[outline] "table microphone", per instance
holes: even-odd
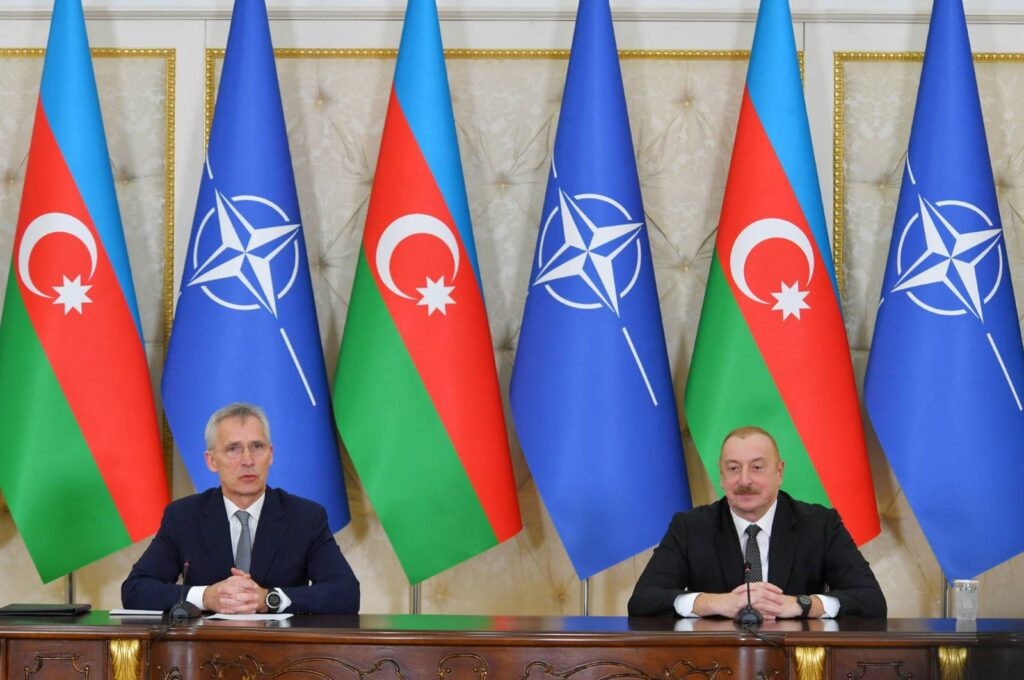
[[[746,606],[739,610],[733,620],[742,627],[750,627],[760,625],[763,621],[763,617],[759,611],[752,607],[749,575],[753,569],[749,562],[744,562],[744,579],[746,583],[747,598],[747,602]]]
[[[190,560],[185,560],[183,567],[181,592],[177,603],[169,609],[166,615],[172,625],[190,619],[197,618],[201,615],[201,611],[194,605],[186,600],[187,584],[187,576],[190,565]]]

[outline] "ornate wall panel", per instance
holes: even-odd
[[[624,52],[622,65],[672,364],[681,394],[703,294],[746,67],[746,52]],[[547,178],[568,54],[564,52],[456,51],[448,52],[448,68],[468,192],[501,383],[506,396]],[[394,66],[394,53],[353,50],[279,50],[278,67],[329,373],[333,371],[344,323]],[[423,612],[513,614],[566,614],[580,611],[580,588],[516,445],[514,461],[525,525],[518,537],[426,582],[422,589]],[[347,458],[345,462],[354,521],[338,536],[363,584],[364,612],[395,612],[407,608],[408,584]],[[621,615],[636,578],[650,554],[645,553],[592,579],[591,612]],[[690,456],[695,489],[708,485],[695,456]],[[210,51],[213,70],[219,69],[222,51]]]
[[[164,343],[166,302],[169,298],[169,267],[173,234],[173,155],[173,131],[174,50],[94,50],[94,65],[119,204],[132,266],[146,348],[154,384],[158,386]],[[0,50],[0,149],[0,233],[0,300],[6,290],[14,230],[16,225],[43,62],[43,50]],[[0,595],[2,601],[62,601],[65,595],[62,580],[42,585],[5,505],[0,513],[0,569],[4,574]],[[106,607],[118,606],[120,582],[144,546],[138,544],[88,566],[75,574],[78,599]]]
[[[845,315],[858,381],[862,384],[899,193],[921,66],[921,53],[886,53],[842,52],[835,55],[836,116],[835,161],[836,192],[834,215],[837,250],[843,253]],[[1019,311],[1024,309],[1024,180],[1024,119],[1020,114],[1020,102],[1024,100],[1024,54],[980,54],[976,56],[976,69],[1008,254]],[[883,534],[868,545],[865,551],[881,581],[890,603],[890,616],[940,616],[943,586],[941,571],[872,432],[869,443],[878,502],[883,521]],[[1024,615],[1024,600],[1006,595],[1020,592],[1024,583],[1024,557],[1017,557],[987,572],[981,578],[979,608],[988,617]],[[955,489],[949,489],[951,503],[957,502]]]

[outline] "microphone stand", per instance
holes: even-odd
[[[166,617],[172,626],[190,619],[197,618],[201,615],[201,611],[191,603],[186,601],[186,597],[187,587],[186,583],[188,571],[190,566],[190,560],[185,560],[183,567],[181,592],[180,593],[178,602],[167,611]]]
[[[748,629],[760,625],[763,621],[763,616],[757,609],[752,607],[751,600],[751,594],[749,576],[752,570],[752,568],[749,562],[744,562],[744,579],[746,583],[747,601],[746,606],[739,610],[734,618],[734,622],[740,626]]]

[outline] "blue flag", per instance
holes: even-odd
[[[511,406],[520,442],[534,479],[579,578],[586,578],[659,542],[674,513],[691,507],[675,402],[610,10],[608,0],[581,0],[578,13],[549,178],[511,384]]]
[[[865,398],[869,415],[892,468],[947,578],[970,578],[1024,551],[1024,468],[1024,355],[963,8],[961,0],[937,0],[934,4],[908,153],[865,382]]]
[[[216,409],[235,401],[253,402],[267,410],[275,454],[267,483],[321,503],[327,510],[331,529],[336,532],[350,520],[329,394],[268,20],[264,0],[236,0],[197,204],[162,381],[163,407],[191,478],[198,491],[217,484],[217,476],[206,468],[204,430],[207,419]]]

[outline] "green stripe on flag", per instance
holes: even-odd
[[[786,406],[728,284],[716,252],[712,261],[685,397],[686,418],[699,454],[717,491],[721,493],[718,463],[723,438],[731,431],[741,426],[756,425],[772,433],[778,443],[785,465],[783,488],[798,499],[832,507]]]
[[[361,249],[334,385],[334,410],[341,435],[362,482],[410,582],[417,583],[498,543],[497,539],[409,353],[382,298]]]
[[[0,417],[3,449],[0,453],[0,484],[16,524],[43,581],[48,582],[130,544],[129,535],[40,343],[24,304],[12,266],[0,328],[0,391],[4,396]],[[134,443],[125,441],[123,445],[129,447]]]

